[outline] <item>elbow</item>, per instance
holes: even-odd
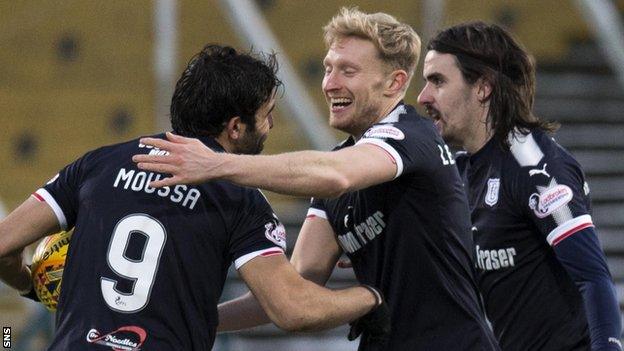
[[[287,317],[285,318],[281,318],[277,320],[274,322],[276,326],[282,330],[290,333],[291,332],[300,332],[303,327],[300,323],[298,323],[296,319]]]
[[[267,311],[275,325],[281,329],[288,332],[300,332],[313,331],[318,329],[317,327],[322,318],[319,314],[319,309],[314,307],[305,301],[305,293],[298,295],[289,295],[303,297],[303,299],[288,299],[291,301],[282,301],[278,306],[273,306],[272,311]]]
[[[322,197],[327,198],[336,198],[348,192],[355,190],[353,182],[345,175],[340,173],[336,172],[336,174],[330,177],[329,182],[328,180],[329,185],[326,194]]]
[[[275,322],[276,326],[283,330],[287,332],[307,332],[316,330],[316,323],[310,320],[309,316],[306,316],[302,314],[299,315],[295,314],[291,314],[286,316],[279,318]]]

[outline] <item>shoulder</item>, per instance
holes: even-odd
[[[363,134],[363,138],[368,139],[378,139],[402,141],[420,141],[434,140],[438,136],[432,121],[418,114],[412,105],[399,105],[385,118],[381,121],[373,125]]]
[[[130,157],[138,153],[145,153],[166,152],[150,146],[139,143],[141,136],[127,141],[103,146],[87,152],[82,158],[87,158],[93,160],[105,159],[108,157]],[[149,137],[159,138],[163,138],[165,134],[150,135]]]
[[[539,167],[546,168],[555,173],[568,172],[566,171],[582,172],[580,164],[577,161],[569,152],[555,141],[553,137],[541,130],[535,130],[525,136],[516,132],[515,136],[510,136],[510,155],[516,165],[522,168],[526,167],[531,169]],[[527,177],[531,176],[528,171]],[[540,171],[536,169],[533,173]]]

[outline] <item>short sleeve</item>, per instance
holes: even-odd
[[[258,256],[265,257],[279,254],[283,254],[286,250],[286,232],[284,227],[277,217],[266,199],[259,190],[254,189],[244,188],[245,194],[243,199],[243,203],[235,220],[230,241],[230,254],[237,269]]]
[[[79,200],[79,193],[81,185],[82,174],[84,174],[85,159],[86,155],[65,167],[55,176],[32,195],[40,201],[49,205],[55,214],[59,223],[61,230],[65,231],[74,227],[78,210]]]
[[[590,215],[591,205],[589,195],[589,189],[579,164],[566,154],[565,157],[545,157],[535,167],[523,167],[519,174],[523,179],[523,198],[519,200],[526,205],[525,209],[531,219],[550,245],[554,246],[566,238],[583,229],[594,226]]]
[[[444,165],[455,165],[451,151],[437,134],[431,122],[420,117],[414,113],[404,114],[395,122],[389,123],[382,123],[374,125],[366,131],[356,145],[365,144],[375,145],[386,151],[396,165],[397,170],[395,175],[395,179],[405,173],[416,173],[425,169],[438,167],[437,163]],[[396,109],[404,109],[408,107],[400,106]]]
[[[311,197],[310,206],[307,213],[306,218],[317,217],[321,218],[328,219],[328,217],[326,205],[325,200],[322,199],[312,198]]]

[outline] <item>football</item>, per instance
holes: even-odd
[[[45,237],[42,239],[35,250],[31,267],[34,290],[41,303],[50,311],[56,311],[58,300],[60,293],[62,277],[66,257],[71,236],[71,232],[62,232]]]

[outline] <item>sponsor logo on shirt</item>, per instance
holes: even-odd
[[[265,236],[271,241],[282,248],[282,249],[286,250],[286,232],[284,226],[280,223],[275,214],[273,214],[274,220],[265,224]]]
[[[476,263],[477,267],[483,270],[491,271],[510,267],[515,266],[515,262],[514,258],[516,255],[516,251],[514,247],[503,248],[499,249],[482,250],[479,245],[476,245]]]
[[[572,189],[565,185],[560,185],[552,182],[548,188],[538,187],[539,193],[533,193],[529,199],[529,206],[534,212],[537,217],[544,218],[548,216],[560,208],[566,205],[573,197]]]
[[[533,169],[529,170],[529,176],[538,175],[536,174],[541,174],[549,178],[550,178],[549,172],[548,174],[546,170],[547,164],[548,163],[545,163],[542,169]]]
[[[404,133],[399,129],[393,126],[389,125],[378,125],[371,128],[364,133],[363,138],[373,138],[386,139],[388,138],[398,140],[403,140],[405,137]]]
[[[354,225],[352,230],[338,236],[338,241],[341,247],[348,253],[353,253],[365,246],[366,244],[374,239],[381,234],[386,225],[385,221],[383,220],[384,216],[381,211],[377,211],[372,215],[366,218],[366,220]],[[347,224],[354,219],[345,216],[345,221]]]
[[[147,333],[143,328],[136,326],[123,326],[112,332],[106,334],[102,334],[96,329],[89,330],[86,336],[86,340],[88,343],[101,345],[111,347],[111,349],[116,351],[121,350],[138,351],[143,344],[147,337]]]
[[[491,178],[489,179],[488,180],[488,186],[486,195],[484,200],[486,204],[490,206],[491,207],[495,205],[498,201],[498,198],[500,186],[500,178]]]

